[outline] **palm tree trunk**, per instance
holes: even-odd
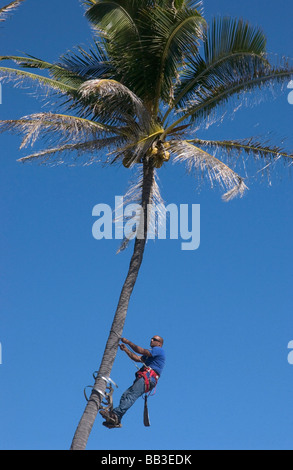
[[[101,395],[97,390],[105,392],[106,386],[106,382],[100,377],[109,377],[111,372],[118,348],[119,339],[122,335],[124,325],[131,294],[133,290],[142,261],[144,252],[147,235],[148,221],[148,206],[151,202],[154,177],[154,170],[152,161],[145,157],[143,165],[142,207],[143,225],[143,233],[136,237],[133,254],[130,263],[129,268],[120,296],[118,304],[107,342],[101,363],[92,392],[75,433],[71,446],[71,450],[85,450],[91,430],[100,407],[101,399]]]

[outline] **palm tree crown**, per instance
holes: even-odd
[[[233,98],[239,100],[239,95],[276,83],[285,83],[293,72],[293,68],[284,60],[277,66],[270,63],[266,50],[266,38],[261,30],[240,19],[214,18],[209,26],[203,17],[200,3],[192,0],[160,1],[119,0],[110,2],[106,0],[85,0],[86,15],[96,31],[92,47],[87,51],[79,47],[76,52],[64,54],[55,65],[33,57],[2,56],[0,60],[14,60],[22,69],[0,67],[0,74],[5,79],[12,79],[19,83],[28,79],[65,98],[63,104],[71,114],[38,113],[16,120],[1,122],[1,129],[24,133],[21,148],[34,143],[38,137],[50,137],[50,147],[20,159],[22,161],[34,160],[66,162],[69,153],[74,152],[77,160],[87,164],[97,161],[112,163],[123,162],[125,167],[131,167],[142,162],[146,155],[152,159],[155,168],[159,168],[172,157],[174,162],[185,162],[190,169],[206,173],[211,181],[215,180],[227,190],[223,198],[227,200],[237,195],[242,195],[246,188],[244,181],[232,168],[214,156],[213,151],[220,148],[221,155],[245,152],[253,157],[268,160],[281,157],[290,162],[292,157],[282,149],[253,139],[233,141],[208,141],[197,138],[189,139],[192,129],[196,129],[203,121],[212,120]],[[33,73],[24,69],[46,69],[50,77]]]

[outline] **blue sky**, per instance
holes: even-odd
[[[197,251],[181,251],[181,240],[158,240],[148,242],[143,264],[131,301],[123,335],[145,348],[153,334],[164,336],[168,361],[155,395],[149,402],[151,427],[145,429],[142,422],[143,402],[139,400],[125,417],[122,429],[110,431],[102,427],[100,416],[96,420],[87,449],[293,449],[292,433],[293,421],[293,366],[288,363],[288,342],[293,340],[292,291],[293,182],[287,169],[279,165],[270,186],[258,175],[256,167],[247,183],[250,189],[243,198],[224,203],[217,187],[211,190],[208,184],[201,186],[178,165],[165,165],[160,174],[160,187],[165,203],[201,204],[201,244]],[[116,256],[119,241],[112,240],[96,241],[92,235],[92,208],[99,203],[114,205],[114,196],[125,194],[131,172],[123,168],[79,167],[49,167],[17,164],[19,140],[17,136],[1,135],[0,205],[2,226],[0,237],[1,263],[1,298],[0,341],[2,349],[0,400],[0,449],[68,449],[85,404],[82,388],[93,383],[92,373],[98,368],[131,254],[131,248]],[[26,53],[52,61],[77,44],[90,44],[91,31],[78,0],[28,0],[0,29],[1,55]],[[287,136],[287,148],[292,150],[292,127],[293,107],[287,100],[289,90],[285,89],[256,107],[241,108],[233,118],[211,127],[200,135],[216,139],[243,138],[274,133],[276,143]],[[204,4],[206,19],[218,14],[243,17],[262,27],[268,37],[268,51],[280,55],[293,56],[292,17],[292,2],[280,0],[277,5],[263,0],[242,2],[206,0]],[[41,110],[43,105],[30,91],[4,84],[0,119],[16,118]],[[119,352],[111,376],[119,386],[114,398],[115,405],[133,379],[135,368],[123,352]]]

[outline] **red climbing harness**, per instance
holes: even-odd
[[[145,401],[144,406],[144,410],[143,421],[145,426],[150,426],[150,422],[149,418],[147,400],[151,393],[151,378],[155,379],[155,385],[153,395],[155,392],[156,386],[159,378],[159,374],[158,374],[151,368],[147,366],[143,366],[136,374],[136,377],[139,378],[143,377],[145,385],[145,394],[144,399]]]
[[[156,383],[155,387],[156,386],[159,378],[159,376],[152,368],[145,366],[139,370],[136,374],[136,377],[139,378],[143,377],[144,378],[145,386],[145,393],[148,393],[150,390],[150,379],[153,378],[154,378]]]

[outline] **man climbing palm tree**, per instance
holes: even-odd
[[[114,428],[114,427],[118,428],[122,426],[121,421],[124,415],[135,402],[140,397],[145,393],[151,392],[155,387],[162,372],[165,364],[165,352],[163,348],[163,341],[162,337],[156,335],[151,338],[150,345],[151,349],[145,349],[136,345],[125,338],[121,338],[122,344],[119,345],[121,350],[126,352],[126,353],[133,361],[143,363],[143,367],[136,373],[136,377],[133,385],[128,388],[121,397],[119,406],[110,411],[106,410],[100,410],[100,414],[107,420],[103,424],[107,427]],[[127,344],[134,352],[130,351],[126,346]]]

